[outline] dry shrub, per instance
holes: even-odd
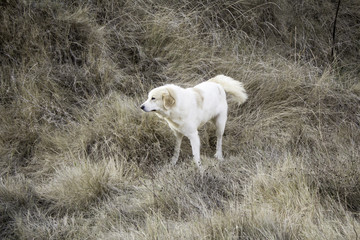
[[[59,211],[68,212],[72,212],[75,210],[86,210],[93,206],[107,195],[109,191],[109,181],[110,176],[105,168],[98,167],[91,165],[82,164],[78,167],[68,167],[62,170],[57,171],[53,180],[47,185],[43,191],[43,197],[55,202],[54,203],[54,207]]]
[[[96,206],[102,201],[110,196],[110,194],[119,191],[127,185],[139,172],[138,168],[119,159],[113,158],[107,158],[107,160],[103,162],[93,163],[85,159],[79,159],[79,162],[71,166],[66,166],[56,171],[50,182],[46,184],[39,189],[43,198],[50,202],[53,202],[53,211],[60,213],[71,213],[75,211],[90,211],[91,208]]]

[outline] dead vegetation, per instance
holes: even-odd
[[[0,2],[0,85],[0,239],[358,239],[360,232],[359,210],[360,206],[360,86],[359,82],[360,6],[355,0],[342,1],[337,22],[335,60],[331,61],[332,38],[331,31],[337,2],[321,1],[301,1],[295,4],[291,1],[173,1],[119,1],[107,0],[97,1],[5,0]],[[141,113],[139,106],[151,88],[166,83],[176,83],[187,87],[218,74],[225,74],[244,82],[250,99],[240,107],[230,103],[229,116],[224,138],[225,161],[219,164],[213,157],[216,142],[214,127],[210,124],[200,130],[205,176],[201,178],[192,163],[190,143],[184,141],[179,163],[174,167],[168,166],[175,140],[167,125],[154,116]]]

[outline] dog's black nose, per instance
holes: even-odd
[[[146,106],[142,105],[140,107],[143,111],[145,107]]]

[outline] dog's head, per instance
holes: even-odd
[[[160,114],[164,113],[172,108],[175,104],[175,93],[171,88],[171,86],[163,86],[154,89],[150,91],[148,95],[148,99],[141,105],[141,109],[146,112],[155,111],[160,113]]]

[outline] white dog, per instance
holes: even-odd
[[[188,137],[191,144],[194,161],[202,173],[203,171],[200,159],[200,141],[197,129],[211,119],[216,125],[217,144],[215,157],[220,160],[223,160],[222,149],[222,139],[227,119],[227,111],[228,107],[225,92],[232,94],[239,105],[246,101],[247,95],[243,87],[242,83],[224,75],[219,75],[209,80],[199,84],[192,88],[185,89],[175,85],[170,84],[155,88],[149,92],[147,100],[141,105],[141,109],[146,112],[155,111],[158,116],[166,120],[170,128],[174,131],[176,138],[176,145],[171,162],[174,166],[178,159],[183,136]]]

